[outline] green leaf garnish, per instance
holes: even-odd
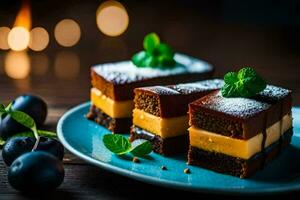
[[[42,130],[37,130],[37,131],[39,135],[40,136],[49,137],[47,138],[52,138],[56,139],[57,138],[57,134],[54,132]],[[31,131],[25,131],[27,132],[22,132],[14,135],[9,138],[20,137],[35,137],[33,132]],[[2,138],[0,136],[0,146],[3,146],[4,145],[6,141]]]
[[[24,126],[28,128],[33,132],[36,139],[39,137],[36,126],[35,121],[27,114],[21,111],[17,111],[9,110],[8,113],[13,119]]]
[[[37,130],[39,136],[42,136],[50,138],[57,138],[57,134],[53,132],[49,131],[41,130]],[[23,132],[16,134],[13,136],[11,137],[35,137],[33,132],[31,131],[25,131],[27,132]]]
[[[176,63],[174,59],[174,57],[175,53],[170,46],[164,43],[161,43],[159,38],[157,34],[153,33],[151,33],[146,35],[143,42],[144,50],[137,53],[133,55],[132,60],[133,64],[137,66],[138,67],[144,67],[163,68],[167,68],[174,67]]]
[[[131,153],[135,156],[141,157],[151,153],[152,149],[152,146],[150,142],[146,140],[141,140],[143,139],[136,140],[132,143],[129,142],[128,138],[118,134],[107,134],[103,136],[103,142],[106,148],[112,152],[118,155],[122,155],[130,152]]]
[[[152,149],[152,147],[151,143],[147,140],[140,139],[138,140],[133,141],[132,145],[132,149],[130,153],[132,153],[134,156],[141,157],[150,153],[151,153]]]
[[[131,144],[126,137],[122,136],[123,135],[113,134],[108,134],[103,136],[103,142],[106,148],[112,152],[118,155],[120,155],[128,153],[131,149]]]
[[[257,74],[253,68],[247,67],[238,71],[238,73],[234,72],[225,73],[224,80],[225,83],[221,90],[222,95],[225,97],[251,97],[264,90],[267,86],[265,81]]]
[[[144,39],[143,44],[144,49],[149,53],[152,54],[156,46],[160,44],[160,39],[156,33],[149,33],[151,34],[147,34]]]
[[[3,146],[5,144],[5,140],[3,140],[0,136],[0,146]]]

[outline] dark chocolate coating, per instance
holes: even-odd
[[[214,132],[231,137],[244,139],[248,139],[263,131],[268,127],[280,120],[283,116],[291,112],[291,91],[281,88],[273,86],[268,86],[264,91],[252,98],[227,98],[223,97],[220,91],[213,92],[189,104],[190,121],[190,125],[192,125],[202,129]]]
[[[223,81],[219,79],[211,79],[213,80],[208,80],[191,83],[163,86],[156,86],[137,88],[134,90],[135,94],[135,107],[139,109],[143,110],[151,114],[164,118],[181,116],[187,114],[188,108],[189,103],[206,95],[211,92],[221,88],[223,85]]]
[[[114,100],[118,101],[129,100],[133,99],[133,89],[137,87],[149,86],[154,85],[165,85],[197,81],[209,78],[213,75],[213,67],[209,64],[203,61],[184,55],[180,54],[176,54],[175,57],[177,64],[174,68],[165,69],[157,68],[139,68],[133,65],[131,61],[125,61],[121,62],[98,65],[91,68],[92,86],[95,87],[101,91],[107,96]]]

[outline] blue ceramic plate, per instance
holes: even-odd
[[[114,155],[106,149],[102,142],[102,135],[109,133],[109,131],[93,122],[86,119],[84,116],[88,111],[90,103],[85,103],[74,108],[67,112],[59,121],[57,130],[59,139],[68,150],[79,157],[90,163],[110,171],[135,179],[149,183],[163,186],[200,192],[221,193],[251,194],[282,192],[300,190],[300,108],[293,108],[294,126],[294,134],[291,145],[274,161],[264,169],[249,179],[242,179],[217,173],[202,168],[186,165],[186,157],[182,155],[166,158],[152,152],[147,159],[141,159],[141,163],[133,163],[130,157],[122,158]],[[190,168],[192,174],[186,174],[182,172],[186,167]],[[160,170],[163,165],[167,167],[166,171]]]

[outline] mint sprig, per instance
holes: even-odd
[[[150,153],[151,153],[152,149],[152,146],[150,142],[146,140],[142,139],[138,139],[140,140],[136,140],[132,142],[132,147],[131,152],[134,156],[141,157]]]
[[[225,97],[251,97],[262,91],[266,88],[266,82],[258,75],[254,69],[249,67],[244,67],[246,68],[243,68],[237,72],[229,72],[225,74],[224,79],[225,84],[224,85],[221,90],[222,95]]]
[[[17,134],[11,137],[21,136],[34,137],[36,138],[36,142],[34,146],[33,150],[35,149],[39,142],[40,136],[50,137],[51,138],[55,138],[57,134],[49,131],[42,130],[38,130],[35,122],[33,118],[27,114],[21,111],[11,109],[12,103],[9,104],[9,105],[5,107],[4,105],[0,104],[0,119],[3,114],[10,115],[10,117],[14,119],[17,122],[30,129],[31,131],[24,132]],[[5,142],[5,140],[0,137],[0,146],[2,146]]]
[[[142,67],[163,68],[170,68],[175,66],[176,62],[174,58],[175,53],[174,52],[170,46],[164,43],[161,43],[160,39],[156,33],[150,33],[145,36],[143,43],[144,51],[141,51],[135,54],[132,58],[132,62],[138,67]]]
[[[119,155],[125,154],[129,152],[131,148],[131,144],[126,137],[120,135],[114,134],[115,135],[110,134],[112,135],[104,135],[103,139],[104,145],[105,145],[107,149],[116,154]]]
[[[49,131],[41,130],[37,130],[39,136],[42,136],[50,138],[57,138],[57,134],[53,132]],[[20,137],[34,137],[35,139],[34,133],[31,131],[25,131],[27,132],[22,132],[14,135],[9,138]],[[3,146],[4,145],[6,141],[2,138],[0,136],[0,146]]]
[[[128,153],[132,153],[134,156],[141,157],[151,153],[152,149],[152,146],[150,142],[146,140],[136,140],[132,143],[129,142],[128,138],[118,134],[107,134],[103,136],[103,142],[106,148],[112,152],[118,155],[123,155]]]
[[[3,146],[5,144],[5,140],[3,140],[0,136],[0,146]]]

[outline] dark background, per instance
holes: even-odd
[[[268,0],[263,1],[257,0],[248,1],[230,0],[214,0],[208,1],[186,0],[162,1],[148,0],[142,1],[134,0],[121,1],[126,8],[130,19],[127,31],[119,37],[110,37],[101,33],[97,27],[95,17],[97,8],[102,1],[61,0],[41,1],[31,1],[32,11],[32,27],[43,26],[48,30],[50,37],[49,46],[42,52],[27,51],[32,59],[32,72],[29,77],[24,80],[13,80],[7,77],[3,69],[5,55],[8,51],[0,50],[0,100],[6,102],[20,93],[31,92],[43,96],[49,103],[64,106],[72,106],[84,101],[88,100],[89,90],[89,68],[92,64],[128,59],[137,51],[141,49],[143,37],[149,32],[153,31],[158,33],[163,40],[171,45],[176,51],[185,53],[208,61],[216,67],[216,77],[222,77],[226,71],[239,69],[244,66],[252,66],[270,83],[289,88],[294,91],[294,105],[300,104],[300,93],[298,89],[300,81],[299,77],[300,51],[299,47],[300,41],[300,1]],[[81,27],[81,39],[78,44],[70,48],[62,47],[54,40],[53,31],[56,23],[65,18],[75,19]],[[53,71],[53,67],[56,57],[60,54],[71,54],[70,59],[76,57],[80,63],[80,72],[70,78],[57,77]],[[7,26],[12,27],[17,13],[20,7],[20,1],[12,0],[2,0],[0,8],[0,26]],[[48,57],[48,69],[46,74],[42,76],[35,75],[34,70],[39,67],[33,60],[38,56]]]
[[[69,108],[89,99],[90,78],[89,73],[90,66],[99,63],[129,59],[136,52],[142,48],[143,37],[149,32],[157,32],[162,40],[168,43],[177,51],[198,57],[211,63],[216,67],[215,77],[222,77],[225,72],[247,66],[253,67],[270,83],[292,89],[294,95],[293,104],[300,106],[300,36],[300,1],[270,0],[253,0],[249,1],[233,0],[212,0],[208,1],[186,0],[161,1],[149,0],[131,0],[121,1],[126,8],[130,19],[127,31],[119,37],[110,37],[101,33],[97,27],[95,18],[97,7],[104,1],[88,0],[35,0],[31,2],[32,16],[32,27],[41,26],[46,28],[50,36],[49,46],[43,51],[39,52],[28,50],[31,63],[31,72],[27,78],[20,80],[11,79],[5,74],[4,65],[8,50],[0,50],[0,103],[6,103],[22,93],[33,93],[43,97],[49,105],[50,109],[47,125],[55,131],[57,119]],[[178,197],[193,198],[216,197],[214,196],[203,196],[151,186],[107,172],[86,164],[67,153],[64,160],[66,172],[66,178],[60,189],[47,197],[71,199],[92,199],[96,197],[131,198],[143,196],[147,190],[147,197],[157,198],[156,194],[165,195],[173,194]],[[55,40],[53,32],[55,25],[64,18],[71,18],[78,22],[81,28],[81,38],[78,44],[73,47],[68,48],[60,46]],[[11,0],[0,0],[0,26],[12,27],[17,13],[20,9],[21,1]],[[6,169],[0,157],[0,195],[0,199],[24,199],[8,185],[6,177]],[[39,67],[47,65],[44,75],[39,74]],[[55,66],[59,62],[59,71]]]

